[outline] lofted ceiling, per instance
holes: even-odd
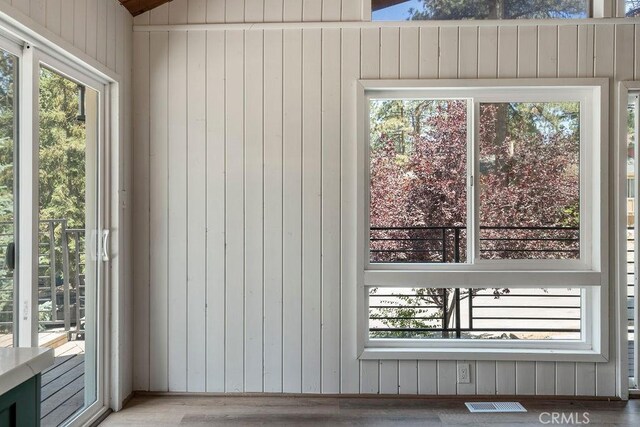
[[[372,11],[375,11],[399,4],[408,1],[406,0],[372,0]]]
[[[122,5],[126,7],[133,16],[136,16],[159,6],[172,0],[119,0]],[[381,9],[401,3],[408,0],[372,0],[372,9],[373,11]]]
[[[133,16],[136,16],[155,8],[172,0],[119,0],[122,5],[126,7]]]

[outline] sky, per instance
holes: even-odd
[[[408,0],[406,2],[380,10],[372,13],[372,21],[399,21],[406,20],[410,17],[408,12],[410,8],[418,9],[421,3],[421,0]]]

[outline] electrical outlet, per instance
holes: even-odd
[[[457,366],[457,383],[460,384],[468,384],[471,382],[470,373],[470,367],[468,363],[459,363]]]

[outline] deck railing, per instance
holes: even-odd
[[[68,221],[64,219],[50,219],[39,221],[38,274],[38,289],[39,323],[40,329],[62,328],[69,333],[81,333],[85,308],[85,229],[68,228]],[[7,245],[14,240],[13,223],[0,223],[0,256],[0,287],[5,290],[0,293],[0,304],[3,308],[0,318],[0,329],[12,328],[14,305],[13,273],[7,270],[5,264],[5,252]]]
[[[635,262],[634,258],[635,250],[635,232],[634,227],[628,227],[627,232],[626,248],[627,252],[626,254],[627,278],[627,325],[629,337],[630,339],[628,347],[629,373],[629,377],[634,377],[634,349],[633,338],[635,331],[634,306],[635,298]]]
[[[436,263],[457,263],[466,261],[466,248],[467,232],[465,226],[447,226],[380,227],[370,227],[370,244],[371,262]],[[579,227],[544,227],[480,226],[479,250],[483,258],[520,259],[540,258],[565,259],[576,259],[579,254]]]
[[[567,290],[542,290],[532,289],[508,290],[452,288],[446,289],[406,289],[378,288],[369,295],[370,334],[375,337],[415,337],[472,338],[487,335],[511,338],[527,336],[552,335],[579,338],[581,293],[579,289]],[[466,262],[467,233],[465,226],[445,227],[370,227],[370,259],[372,263],[455,263]],[[576,259],[579,255],[579,229],[575,227],[501,227],[480,227],[480,252],[483,258],[516,259]]]

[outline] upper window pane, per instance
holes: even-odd
[[[370,105],[370,262],[433,263],[466,262],[467,186],[467,100],[412,100],[408,99],[380,100],[372,99]]]
[[[480,131],[479,154],[480,190],[479,223],[480,227],[479,246],[480,257],[487,259],[578,259],[580,255],[579,237],[580,213],[580,113],[580,104],[576,102],[549,103],[480,103]]]
[[[449,0],[372,0],[372,21],[433,20],[497,19],[526,19],[585,18],[589,16],[589,0]],[[640,1],[627,1],[627,10],[629,10],[629,3],[640,3]]]
[[[625,13],[627,17],[635,17],[640,16],[640,0],[625,0]]]

